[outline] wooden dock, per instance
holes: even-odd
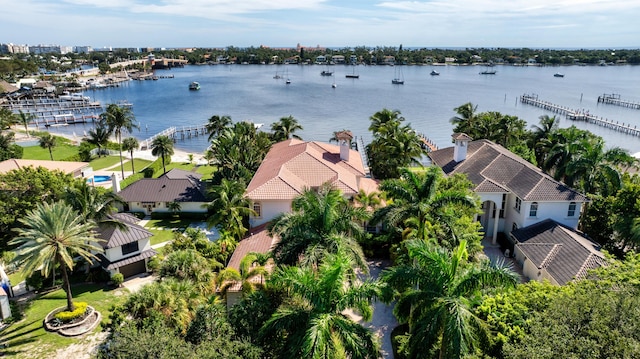
[[[635,109],[640,109],[640,103],[624,100],[621,99],[619,94],[604,94],[600,96],[599,95],[597,103],[601,103],[608,104],[624,107]]]
[[[554,112],[563,115],[568,119],[576,121],[582,121],[595,124],[599,126],[614,130],[623,133],[634,136],[640,136],[640,130],[635,126],[607,119],[590,114],[589,111],[579,110],[574,110],[545,101],[540,100],[536,95],[523,95],[520,99],[522,103],[542,108],[548,111]]]
[[[417,133],[420,138],[422,142],[422,147],[428,151],[426,152],[432,152],[438,150],[438,148],[436,144],[422,133]]]

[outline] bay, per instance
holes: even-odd
[[[131,102],[141,130],[134,130],[133,135],[142,140],[169,127],[203,124],[213,115],[228,115],[235,121],[247,120],[264,124],[262,130],[269,131],[270,124],[285,116],[293,115],[305,129],[299,133],[306,140],[328,141],[334,131],[348,129],[368,142],[372,136],[368,130],[370,116],[383,108],[400,110],[408,123],[431,139],[440,147],[450,146],[453,127],[448,120],[455,115],[454,108],[467,102],[478,105],[478,111],[497,111],[522,118],[530,125],[538,124],[538,117],[549,113],[542,109],[520,103],[518,99],[522,94],[537,94],[540,99],[623,123],[640,126],[640,110],[596,103],[599,95],[615,93],[625,100],[640,102],[640,66],[569,66],[565,67],[495,66],[496,75],[480,75],[487,68],[479,66],[356,66],[359,79],[348,79],[344,76],[355,71],[351,66],[283,65],[216,65],[212,66],[189,66],[156,72],[157,75],[174,75],[174,78],[162,78],[157,81],[131,81],[119,87],[86,91],[85,95],[104,104],[125,100]],[[635,153],[640,152],[640,138],[624,134],[592,124],[571,121],[561,116],[561,128],[575,125],[603,137],[609,147],[618,146]],[[176,148],[190,152],[203,152],[208,145],[205,137],[177,141]],[[79,135],[92,126],[88,124],[56,128],[55,130]],[[405,85],[392,85],[391,80],[401,67]],[[188,91],[188,84],[197,80],[201,85],[201,91]],[[320,76],[322,70],[334,71],[334,76]],[[432,69],[439,71],[440,76],[429,76]],[[563,78],[553,77],[557,71],[565,74]],[[282,79],[273,79],[276,73],[282,75]],[[290,78],[291,84],[285,84],[284,78]]]

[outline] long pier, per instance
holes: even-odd
[[[596,116],[591,114],[587,111],[574,110],[558,105],[551,103],[547,101],[539,100],[536,95],[527,95],[525,94],[520,97],[521,102],[527,104],[545,109],[545,110],[557,113],[563,115],[568,119],[576,121],[583,121],[630,135],[635,136],[640,136],[640,129],[630,124],[626,124]]]
[[[418,137],[419,136],[422,143],[423,148],[427,150],[428,152],[432,152],[438,150],[438,148],[436,144],[422,133],[418,133]]]
[[[621,99],[619,94],[604,94],[600,96],[599,95],[597,103],[601,103],[608,104],[624,107],[635,109],[640,109],[640,103],[624,100]]]

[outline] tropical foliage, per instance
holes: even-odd
[[[294,133],[299,130],[303,130],[303,128],[294,117],[290,115],[291,116],[283,117],[277,122],[272,123],[271,126],[272,138],[274,142],[278,142],[283,141],[290,138],[293,138],[301,140],[302,138]]]
[[[163,170],[163,174],[166,174],[166,169],[165,158],[173,156],[174,152],[173,140],[167,136],[162,135],[157,137],[152,141],[151,146],[153,156],[160,157],[162,161]]]
[[[135,121],[135,117],[131,108],[126,106],[120,106],[116,104],[109,104],[107,107],[105,112],[100,115],[100,120],[103,125],[107,127],[110,134],[114,134],[118,142],[122,176],[124,179],[124,169],[122,155],[122,133],[125,129],[128,133],[132,133],[133,129],[138,127]]]
[[[39,141],[39,146],[49,151],[51,161],[53,161],[54,160],[52,152],[53,148],[55,148],[57,144],[57,138],[52,135],[48,133],[45,133],[40,136]]]
[[[208,190],[208,194],[211,199],[207,206],[211,214],[207,219],[207,224],[209,228],[217,227],[227,232],[236,240],[240,240],[247,231],[248,216],[255,213],[250,207],[251,201],[244,196],[245,187],[242,183],[226,179],[222,179],[221,184],[212,186]]]
[[[129,138],[125,138],[122,142],[122,149],[129,152],[130,153],[132,173],[136,174],[135,173],[134,160],[134,156],[133,154],[135,150],[138,150],[140,145],[138,141],[135,137],[127,137]]]
[[[88,131],[88,137],[85,139],[88,143],[96,146],[98,150],[98,158],[103,154],[103,149],[108,145],[111,134],[105,124],[98,123],[96,127]]]
[[[225,116],[213,115],[208,121],[206,125],[206,130],[209,134],[208,140],[211,141],[214,139],[230,126],[232,122],[230,116]]]

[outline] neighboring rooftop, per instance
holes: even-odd
[[[366,177],[364,166],[359,152],[348,149],[348,160],[341,159],[340,146],[319,142],[305,142],[295,139],[291,139],[273,145],[246,189],[246,196],[254,200],[267,199],[282,199],[291,200],[303,193],[305,188],[316,188],[326,183],[330,183],[348,196],[357,194],[360,189],[377,189],[376,181]]]
[[[482,139],[473,141],[468,144],[466,159],[459,162],[453,161],[454,147],[450,147],[430,152],[429,156],[434,164],[439,165],[447,175],[463,173],[476,185],[475,192],[496,192],[501,193],[512,192],[524,201],[569,201],[584,202],[589,201],[585,196],[551,177],[532,164],[511,152],[505,148],[488,140]]]
[[[127,202],[144,202],[148,201],[163,202],[206,202],[203,187],[199,180],[200,174],[174,169],[159,178],[146,178],[135,182],[122,190],[118,194]]]
[[[240,263],[247,254],[251,252],[266,253],[271,250],[278,241],[277,237],[270,237],[267,230],[268,222],[259,226],[249,229],[249,235],[240,241],[236,247],[228,263],[228,267],[239,270]]]
[[[33,168],[41,167],[51,171],[56,170],[71,174],[78,173],[83,169],[89,166],[89,163],[85,162],[56,161],[42,160],[13,159],[9,159],[4,161],[0,162],[0,173],[6,173],[12,170],[21,169],[27,167],[35,167]]]
[[[550,275],[556,280],[559,285],[563,285],[574,279],[583,279],[587,274],[588,270],[597,268],[606,265],[605,257],[600,250],[600,246],[584,237],[579,233],[550,219],[510,232],[512,236],[516,241],[516,245],[523,253],[539,269],[545,268]]]
[[[98,233],[97,238],[105,240],[99,244],[105,249],[114,248],[146,238],[150,238],[154,234],[143,227],[137,224],[139,221],[137,217],[126,213],[118,213],[111,216],[112,218],[121,222],[128,228],[126,230],[118,228],[115,224],[104,224],[99,226],[97,233]]]

